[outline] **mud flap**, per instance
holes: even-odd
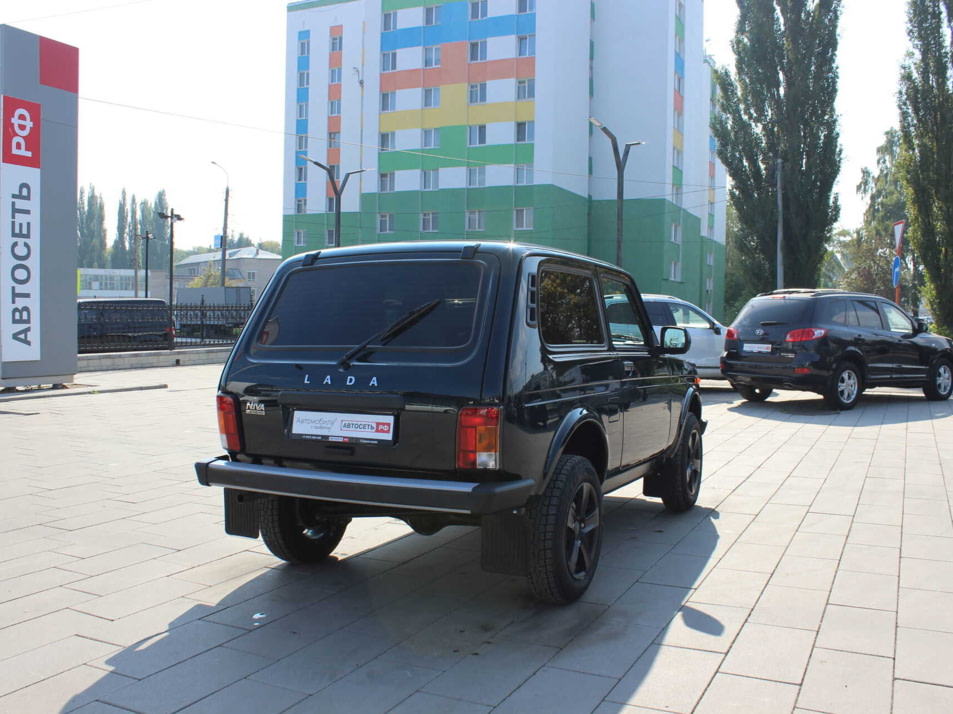
[[[660,468],[651,473],[646,475],[643,479],[643,496],[650,497],[660,498],[668,495],[671,488],[671,483],[665,479],[665,469],[660,464]]]
[[[224,494],[225,530],[227,534],[252,538],[259,538],[258,498],[257,494],[226,488]]]
[[[528,574],[530,530],[528,518],[523,514],[516,514],[510,512],[482,517],[481,522],[481,568],[488,572],[524,577]]]

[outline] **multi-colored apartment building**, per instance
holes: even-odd
[[[609,140],[589,120],[595,116],[620,139],[645,143],[632,148],[625,171],[623,266],[634,274],[643,291],[676,294],[720,315],[723,299],[725,200],[725,171],[717,160],[709,126],[714,100],[712,69],[704,53],[703,0],[306,0],[288,5],[283,254],[356,243],[429,239],[512,240],[548,245],[616,261],[617,170]],[[348,178],[340,200],[341,235],[335,235],[336,196],[327,172],[303,156],[327,166],[340,184]]]

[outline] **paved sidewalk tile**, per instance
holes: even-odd
[[[810,710],[848,714],[875,714],[891,712],[892,685],[892,660],[885,658],[816,648],[812,656],[797,703],[799,707]]]
[[[749,623],[743,628],[721,667],[721,672],[796,684],[800,684],[814,643],[815,632],[798,629]]]
[[[714,675],[723,655],[676,647],[653,645],[641,657],[605,699],[611,702],[684,713],[692,712]]]
[[[698,714],[747,714],[754,712],[761,714],[787,714],[792,711],[798,695],[798,688],[793,685],[726,674],[717,674],[694,712]]]

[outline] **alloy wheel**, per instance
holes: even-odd
[[[565,542],[567,567],[574,580],[584,580],[592,567],[596,556],[595,549],[598,543],[598,530],[601,526],[598,494],[592,484],[585,482],[580,484],[573,496],[572,502],[569,510]]]

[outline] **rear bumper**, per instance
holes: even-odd
[[[374,476],[249,464],[230,461],[222,457],[194,463],[199,483],[206,486],[219,486],[250,492],[383,507],[478,515],[491,514],[523,506],[532,494],[535,484],[531,479],[501,482],[485,483]]]
[[[776,389],[785,389],[821,392],[825,389],[830,376],[816,372],[805,374],[795,374],[792,369],[778,369],[753,372],[740,369],[733,369],[729,364],[723,371],[724,377],[734,384],[757,386],[766,386]]]

